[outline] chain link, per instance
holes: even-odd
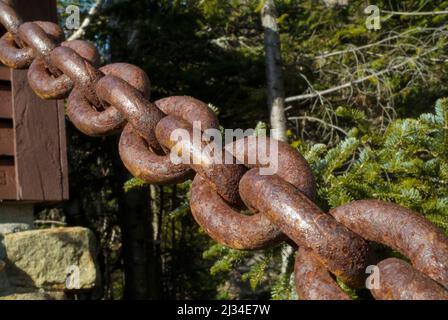
[[[97,69],[101,56],[92,44],[79,40],[64,42],[62,30],[56,25],[48,22],[24,22],[7,3],[0,1],[0,22],[8,32],[0,38],[0,61],[9,67],[19,69],[29,68],[28,77],[32,89],[41,97],[47,99],[59,99],[68,97],[67,115],[77,128],[87,135],[96,136],[121,133],[119,146],[120,156],[128,170],[135,176],[154,184],[178,183],[194,177],[190,203],[193,216],[212,238],[229,247],[248,250],[265,248],[283,241],[292,241],[300,247],[296,258],[295,271],[297,291],[301,299],[350,299],[333,280],[332,274],[354,287],[363,287],[366,276],[366,267],[378,262],[367,241],[374,241],[391,247],[410,259],[412,265],[394,258],[382,261],[377,264],[380,271],[380,286],[370,289],[376,299],[448,299],[448,239],[439,229],[415,212],[391,203],[370,200],[356,201],[334,209],[327,215],[314,203],[315,183],[310,168],[302,156],[287,143],[279,142],[278,152],[279,170],[275,176],[260,175],[262,161],[258,158],[255,164],[249,165],[248,158],[254,151],[255,145],[246,138],[224,147],[223,157],[230,155],[240,162],[235,164],[215,164],[211,159],[214,154],[202,152],[207,148],[213,151],[213,143],[203,142],[200,148],[190,140],[182,140],[182,150],[188,150],[187,158],[196,159],[191,165],[176,165],[170,161],[169,153],[176,143],[170,139],[172,131],[181,128],[187,130],[192,138],[194,130],[193,121],[201,121],[203,130],[219,127],[217,118],[205,103],[190,97],[170,97],[150,103],[150,80],[141,68],[124,63],[112,64]],[[244,215],[239,212],[245,206],[253,211],[254,215]]]
[[[61,74],[55,70],[49,70],[48,65],[48,60],[41,59],[37,58],[31,63],[28,74],[28,80],[31,87],[38,96],[44,99],[63,99],[68,97],[69,93],[73,90],[74,84],[72,80],[65,74]],[[87,41],[77,40],[65,41],[61,43],[61,45],[72,49],[87,61],[96,67],[100,64],[100,56],[95,46]]]

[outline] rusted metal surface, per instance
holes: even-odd
[[[436,227],[425,218],[411,210],[407,209],[395,204],[374,200],[366,200],[362,201],[356,201],[329,211],[334,216],[336,220],[345,225],[354,232],[369,240],[384,244],[398,251],[410,259],[415,268],[433,279],[448,288],[448,238]]]
[[[157,154],[148,149],[148,145],[144,138],[137,134],[132,125],[128,124],[121,135],[119,147],[121,158],[127,168],[133,175],[153,184],[166,184],[180,182],[190,179],[194,176],[194,172],[189,166],[182,164],[175,165],[171,160],[169,154]],[[218,122],[215,115],[206,104],[194,98],[182,96],[175,96],[156,101],[154,105],[165,114],[178,116],[188,123],[193,124],[194,121],[200,121],[204,129],[218,128]]]
[[[198,175],[192,185],[190,202],[193,215],[195,219],[207,232],[213,239],[220,243],[236,249],[259,249],[269,247],[282,241],[286,238],[277,226],[261,213],[249,216],[242,214],[227,203]],[[278,167],[277,175],[311,197],[315,195],[315,182],[308,164],[301,155],[284,142],[278,142]],[[270,139],[266,138],[261,141],[258,137],[246,137],[226,146],[225,150],[235,157],[239,162],[248,168],[261,167],[268,167],[270,162],[263,163],[258,155],[263,155],[270,160]],[[252,212],[257,212],[257,208],[252,208]],[[248,158],[255,155],[252,160]],[[257,153],[261,147],[261,153]]]
[[[390,258],[382,261],[377,265],[379,269],[380,281],[379,288],[370,290],[375,298],[381,300],[448,300],[448,292],[444,288],[434,281],[413,268],[413,267],[404,261],[394,258]]]
[[[81,40],[71,40],[69,41],[65,41],[61,43],[61,46],[67,47],[72,49],[78,53],[82,57],[86,60],[90,62],[94,67],[99,67],[101,61],[101,57],[95,45],[89,41]],[[128,79],[130,77],[123,77],[124,79]],[[132,66],[134,65],[126,64]],[[122,70],[125,72],[127,71]],[[133,68],[128,68],[131,69]]]
[[[13,35],[17,35],[20,25],[23,24],[23,20],[18,16],[16,12],[12,6],[2,1],[0,1],[0,22],[5,28],[5,29]]]
[[[38,96],[44,99],[58,99],[67,98],[69,93],[73,89],[74,84],[70,78],[64,74],[59,75],[57,76],[50,71],[47,67],[48,63],[44,59],[40,58],[33,61],[29,69],[28,76],[28,80],[31,87]],[[87,41],[77,40],[63,42],[61,45],[75,50],[81,57],[90,62],[93,66],[98,67],[100,62],[100,56],[95,46],[91,43]]]
[[[49,22],[37,21],[33,23],[23,23],[17,31],[16,36],[9,32],[5,33],[0,40],[0,59],[6,66],[17,69],[21,69],[28,68],[34,59],[38,57],[47,57],[52,50],[65,38],[62,30],[57,24]],[[21,38],[20,44],[28,46],[26,47],[19,47],[16,40],[19,35]]]
[[[27,22],[22,24],[19,28],[18,35],[25,45],[33,49],[34,58],[47,58],[53,49],[54,50],[64,39],[64,34],[62,30],[58,25],[54,23],[44,22]]]
[[[94,105],[86,98],[81,89],[75,88],[70,94],[67,106],[67,114],[74,125],[82,132],[91,136],[101,136],[113,134],[120,132],[126,122],[124,115],[118,111],[116,107],[112,105],[102,110],[100,105]],[[104,74],[120,77],[132,86],[142,94],[148,96],[150,88],[150,82],[145,72],[139,68],[130,64],[120,63],[114,63],[100,68],[99,71]]]
[[[276,174],[287,182],[293,185],[300,190],[311,199],[314,199],[316,191],[315,179],[309,165],[300,153],[285,142],[279,141],[271,142],[270,137],[245,137],[225,146],[225,150],[234,156],[240,163],[245,165],[248,169],[267,167],[274,165],[265,159],[274,159],[277,163],[277,169]],[[272,147],[272,143],[277,143],[277,148]],[[271,154],[275,152],[277,154]]]
[[[0,61],[5,65],[11,68],[18,69],[22,69],[26,68],[30,65],[33,60],[33,50],[30,48],[18,48],[13,35],[7,31],[0,39]]]
[[[259,169],[252,169],[240,180],[240,193],[243,200],[249,207],[255,207],[283,230],[285,234],[300,246],[304,246],[312,249],[324,265],[334,274],[353,286],[360,286],[364,285],[365,269],[372,261],[371,252],[367,243],[359,236],[352,232],[329,215],[323,212],[307,197],[291,185],[277,176],[263,176],[259,174]]]
[[[184,165],[174,165],[169,156],[170,155],[159,155],[151,151],[145,140],[138,134],[137,134],[129,123],[124,129],[120,137],[119,150],[121,159],[129,171],[132,175],[152,184],[165,184],[180,183],[194,177],[194,172]]]
[[[192,133],[201,135],[204,130],[218,128],[218,121],[206,104],[191,97],[169,97],[153,103],[149,101],[150,85],[147,75],[140,68],[126,64],[114,64],[97,69],[100,59],[97,51],[92,45],[82,41],[62,42],[61,31],[54,25],[40,22],[23,24],[13,9],[0,1],[0,21],[8,31],[0,40],[0,60],[12,68],[25,68],[29,66],[28,77],[33,88],[42,98],[53,99],[68,96],[68,115],[77,128],[88,135],[99,136],[122,132],[119,146],[121,158],[130,172],[148,182],[161,184],[181,182],[192,178],[196,172],[191,191],[191,208],[196,221],[218,242],[237,249],[259,249],[274,245],[283,240],[293,241],[302,248],[296,262],[296,278],[299,294],[305,299],[344,299],[348,298],[337,286],[329,272],[353,286],[363,286],[367,266],[373,263],[373,254],[364,238],[386,244],[408,256],[416,269],[401,262],[380,265],[384,270],[387,282],[384,293],[377,291],[376,297],[421,298],[430,297],[428,290],[435,282],[425,280],[419,270],[446,287],[448,282],[447,238],[425,219],[406,209],[385,202],[360,201],[334,209],[331,213],[335,218],[321,211],[314,202],[315,182],[309,166],[300,154],[285,143],[279,143],[278,152],[279,170],[275,175],[260,175],[260,169],[269,166],[258,158],[253,164],[248,161],[258,148],[248,138],[242,139],[219,150],[214,142],[203,140],[196,144]],[[170,157],[174,155],[183,156],[191,162],[175,164]],[[188,135],[179,141],[171,139],[178,128]],[[444,297],[447,291],[438,285],[433,297]],[[400,274],[398,281],[388,277],[389,269]],[[254,215],[242,215],[243,202]],[[402,294],[403,281],[408,281],[408,293]],[[202,128],[195,128],[194,121],[201,121]],[[238,160],[238,163],[226,163],[224,159]],[[268,159],[270,150],[266,148]]]
[[[195,98],[187,96],[172,96],[155,101],[154,103],[161,111],[167,115],[171,115],[179,117],[191,124],[195,121],[199,121],[202,127],[202,131],[209,129],[219,129],[219,123],[217,118],[213,111],[209,108],[207,104]]]
[[[157,124],[165,115],[153,104],[146,99],[143,94],[124,80],[118,77],[111,75],[107,75],[98,81],[96,85],[96,93],[100,100],[106,102],[107,105],[111,105],[118,110],[131,125],[138,134],[145,139],[145,140],[154,151],[161,151],[160,146],[155,136],[155,128]]]
[[[263,249],[279,243],[285,239],[285,236],[278,227],[262,214],[248,215],[241,214],[239,211],[233,208],[208,185],[206,180],[197,174],[192,184],[190,202],[191,209],[193,216],[199,225],[200,225],[207,231],[208,235],[216,241],[231,248],[248,250]]]
[[[339,287],[328,271],[312,252],[313,250],[302,247],[300,247],[295,260],[295,277],[296,289],[300,300],[351,300],[349,296]]]
[[[59,46],[52,51],[50,55],[50,61],[52,65],[71,79],[74,83],[76,89],[82,90],[85,97],[92,105],[97,107],[101,106],[100,101],[95,92],[95,84],[104,74],[74,50],[71,48],[64,46]]]
[[[238,189],[238,182],[247,169],[243,165],[237,164],[224,164],[226,154],[222,151],[220,163],[214,161],[215,154],[214,153],[217,149],[213,147],[213,142],[200,141],[200,143],[195,143],[193,137],[195,129],[186,121],[176,116],[170,115],[160,120],[157,125],[156,130],[157,137],[161,144],[169,149],[178,148],[177,150],[172,150],[180,156],[185,157],[189,160],[191,168],[207,180],[209,186],[228,202],[236,205],[241,204]],[[175,141],[171,139],[171,134],[178,129],[182,129],[188,133],[188,137],[186,137],[180,141]],[[201,132],[195,133],[201,138]],[[209,148],[210,153],[205,150]],[[186,150],[187,154],[182,153]]]

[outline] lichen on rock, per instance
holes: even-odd
[[[100,280],[96,257],[96,246],[93,233],[89,230],[84,228],[75,227],[73,228],[56,228],[13,233],[4,235],[3,243],[4,247],[3,269],[0,273],[0,298],[15,299],[39,298],[50,292],[58,292],[89,291],[98,286]],[[2,265],[0,261],[0,270]]]

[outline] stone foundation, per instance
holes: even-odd
[[[91,293],[100,287],[100,275],[96,258],[97,252],[94,236],[90,230],[78,227],[70,228],[56,228],[36,230],[30,230],[29,219],[29,214],[21,210],[14,213],[14,220],[7,219],[12,222],[1,221],[6,219],[4,207],[0,207],[1,212],[0,216],[0,300],[44,300],[53,299],[60,300],[82,294]]]

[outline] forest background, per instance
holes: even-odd
[[[318,205],[326,210],[357,199],[373,198],[395,202],[419,212],[448,233],[448,100],[443,99],[448,93],[447,77],[448,61],[447,41],[448,1],[420,0],[393,1],[335,0],[275,0],[280,37],[286,134],[288,142],[308,159],[315,174],[318,187]],[[217,244],[196,224],[189,211],[188,201],[190,182],[169,186],[153,186],[132,178],[120,162],[117,147],[117,137],[90,138],[80,133],[67,121],[70,179],[70,201],[56,207],[37,207],[36,218],[43,227],[82,226],[92,229],[98,238],[102,286],[93,298],[114,299],[297,299],[292,276],[294,253],[287,244],[263,251],[249,252],[232,250]],[[263,24],[261,18],[266,0],[58,0],[60,23],[69,37],[81,37],[95,43],[103,55],[102,63],[121,62],[133,63],[147,71],[152,83],[151,100],[174,95],[190,95],[207,103],[217,113],[223,128],[269,128],[271,116],[268,102]],[[82,31],[66,29],[66,7],[77,4],[81,10]],[[379,8],[381,27],[377,29],[367,28],[366,21],[371,14],[364,11],[372,3]],[[339,281],[342,288],[358,299],[371,299],[370,293],[364,290],[352,290]],[[380,251],[385,257],[398,254],[384,248]]]

